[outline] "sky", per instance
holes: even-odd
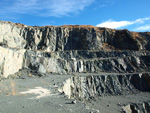
[[[143,32],[150,31],[150,0],[0,0],[0,20],[6,21],[10,21],[12,22],[25,24],[31,26],[36,26],[57,25],[55,26],[64,25],[93,25],[99,27],[104,27],[116,29],[127,29],[131,31]]]

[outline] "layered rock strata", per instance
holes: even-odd
[[[25,68],[42,73],[48,73],[46,74],[55,73],[59,74],[78,73],[95,73],[100,72],[127,73],[131,73],[148,72],[150,68],[149,59],[150,59],[149,52],[130,52],[132,51],[116,52],[118,51],[113,52],[95,51],[97,52],[87,51],[74,51],[58,52],[52,53],[54,52],[48,52],[34,51],[22,49],[12,49],[0,47],[0,53],[1,57],[0,66],[0,70],[1,76],[7,78],[10,74],[14,74],[20,70]]]
[[[73,98],[81,100],[87,100],[92,99],[96,97],[132,94],[140,92],[150,92],[150,77],[149,73],[150,67],[150,32],[131,32],[127,30],[118,30],[105,28],[101,28],[88,25],[48,26],[38,27],[40,26],[27,26],[22,24],[2,21],[0,21],[0,78],[7,78],[10,76],[16,77],[33,75],[36,76],[56,74],[62,75],[67,74],[71,74],[75,77],[71,77],[66,80],[59,89],[59,91],[65,94],[70,98]],[[148,113],[150,108],[149,103],[150,99],[146,102],[140,103],[130,103],[126,105],[122,106],[124,112],[134,112],[136,113],[141,112]],[[81,76],[85,74],[91,76]]]
[[[148,50],[149,50],[149,41],[150,33],[148,32],[143,33],[131,32],[127,30],[117,30],[104,28],[100,28],[86,25],[82,26],[75,25],[73,26],[57,26],[34,27],[28,26],[21,24],[17,24],[9,22],[0,21],[0,56],[1,54],[0,69],[1,76],[6,78],[10,75],[15,73],[22,69],[26,68],[37,71],[43,73],[55,73],[64,74],[76,72],[84,73],[89,72],[91,73],[96,72],[127,72],[147,72],[150,66],[149,61],[150,54]],[[107,49],[109,51],[103,51]]]

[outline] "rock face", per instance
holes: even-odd
[[[66,81],[60,91],[65,93],[69,98],[73,98],[82,99],[86,100],[94,98],[98,96],[115,95],[127,94],[136,92],[136,90],[150,92],[150,75],[148,74],[132,74],[126,75],[126,74],[124,75],[101,75],[82,77],[72,77],[66,80]]]
[[[103,28],[99,28],[92,26],[76,26],[78,25],[72,26],[60,26],[56,27],[52,26],[40,27],[35,27],[27,26],[20,24],[16,24],[9,22],[0,21],[0,44],[8,47],[24,49],[40,50],[49,51],[56,51],[77,50],[102,50],[108,48],[106,49],[123,50],[150,50],[150,40],[149,42],[150,33],[148,32],[143,33],[131,32],[127,30],[118,30]]]
[[[128,105],[124,106],[123,107],[124,112],[127,113],[149,113],[150,111],[150,102],[146,102],[142,104],[140,104],[132,103]]]
[[[34,27],[28,26],[21,24],[17,24],[9,22],[0,21],[0,50],[1,60],[0,67],[1,77],[6,77],[17,72],[21,69],[27,68],[33,70],[43,73],[58,73],[63,74],[75,72],[91,72],[89,73],[98,72],[147,72],[150,67],[149,60],[150,55],[149,51],[145,51],[149,49],[149,41],[150,33],[148,32],[143,33],[131,32],[127,30],[118,30],[103,28],[99,28],[92,26],[62,26],[54,27],[56,26]],[[110,51],[103,51],[108,50]]]
[[[82,100],[89,100],[97,97],[134,94],[140,92],[150,92],[150,48],[150,32],[131,32],[127,30],[117,30],[105,28],[100,28],[88,25],[80,25],[48,26],[41,27],[35,26],[27,26],[22,24],[2,21],[0,21],[0,80],[3,78],[13,77],[17,77],[24,78],[24,76],[32,76],[30,75],[38,76],[56,74],[62,75],[66,74],[74,75],[74,77],[71,77],[65,81],[59,89],[59,91],[67,95],[71,98]],[[125,113],[139,113],[137,112],[149,113],[150,111],[149,99],[147,102],[139,103],[129,103],[121,107]],[[74,104],[77,102],[74,100]]]
[[[99,51],[95,52],[85,51],[74,51],[58,52],[52,53],[48,52],[34,51],[22,49],[12,49],[0,47],[1,63],[0,68],[1,76],[6,77],[11,74],[13,74],[17,72],[21,69],[27,68],[37,72],[50,74],[51,73],[65,74],[70,73],[91,73],[100,72],[127,73],[148,72],[150,68],[149,59],[150,59],[149,52],[126,52],[128,51],[120,52],[109,52]]]
[[[1,76],[6,78],[9,76],[7,75],[13,74],[19,71],[19,69],[22,69],[24,57],[25,50],[23,49],[19,50],[15,50],[7,48],[0,47],[0,72]]]

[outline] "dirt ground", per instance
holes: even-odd
[[[126,105],[129,103],[141,103],[146,101],[150,101],[150,93],[146,92],[137,92],[137,94],[123,95],[119,96],[115,96],[99,97],[93,100],[89,101],[82,101],[76,100],[76,103],[74,104],[71,102],[75,100],[73,99],[69,99],[62,93],[58,92],[58,88],[60,88],[65,80],[74,75],[49,75],[51,76],[39,77],[30,77],[19,79],[8,79],[0,82],[0,113],[61,113],[112,113],[118,113],[123,112],[122,110],[122,106]]]

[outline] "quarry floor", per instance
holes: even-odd
[[[123,112],[121,106],[127,105],[129,103],[141,103],[146,101],[150,101],[150,93],[148,92],[141,92],[137,91],[136,94],[122,95],[111,96],[99,97],[93,100],[87,101],[82,101],[76,100],[76,103],[74,104],[71,102],[75,100],[73,99],[68,99],[67,96],[62,93],[58,92],[58,88],[60,88],[65,80],[75,75],[78,76],[87,76],[92,74],[85,73],[85,74],[64,75],[57,75],[55,74],[47,76],[39,77],[31,77],[33,76],[17,79],[8,79],[1,81],[0,82],[0,113],[61,113],[112,113],[119,113]],[[100,73],[103,74],[111,74],[109,73]]]

